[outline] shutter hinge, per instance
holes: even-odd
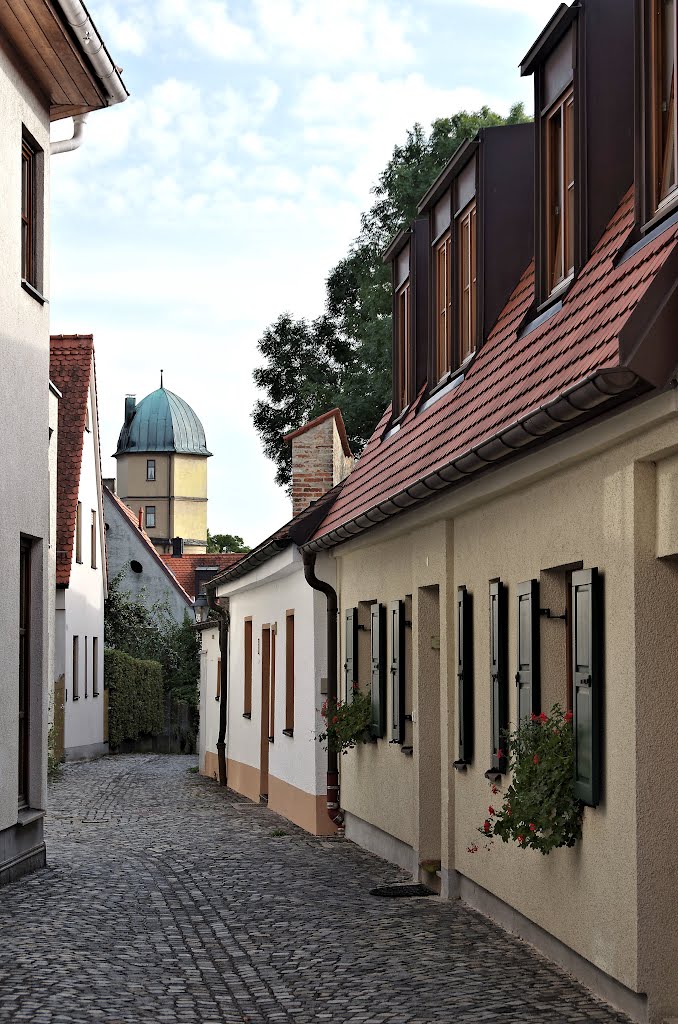
[[[550,608],[540,608],[540,616],[550,619],[567,620],[567,614],[566,610],[563,614],[558,615],[551,612]]]

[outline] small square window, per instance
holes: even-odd
[[[156,459],[147,459],[147,481],[155,481],[156,477]]]
[[[156,524],[156,506],[146,506],[145,513],[145,522],[147,528],[155,528]]]

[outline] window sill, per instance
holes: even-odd
[[[269,744],[273,744],[274,742],[274,736],[269,736],[268,739]]]
[[[81,698],[80,697],[79,695],[75,695],[72,697],[72,701],[77,701]]]
[[[670,210],[663,211],[660,217],[659,214],[641,228],[642,237],[623,251],[615,261],[615,268],[620,266],[635,255],[678,222],[678,198]]]
[[[21,283],[21,287],[34,299],[41,305],[48,303],[48,300],[29,282],[25,279],[22,278]]]
[[[496,783],[501,781],[502,773],[492,767],[484,773],[484,777],[489,781]]]
[[[413,746],[401,746],[401,752],[407,756],[412,756],[413,754]]]
[[[294,734],[294,730],[295,729],[292,728],[288,729],[283,729],[282,732],[283,735],[289,737],[289,738],[293,738]]]
[[[45,817],[46,812],[42,809],[28,807],[24,807],[19,810],[17,820],[17,825],[21,827],[27,826]]]
[[[641,227],[642,234],[646,234],[654,229],[657,225],[661,223],[678,211],[678,189],[676,189],[658,208],[654,215]]]
[[[548,310],[557,302],[562,300],[570,289],[575,279],[575,274],[571,274],[554,288],[546,300],[539,305],[536,310],[537,317]]]
[[[417,415],[426,411],[444,397],[452,392],[464,381],[466,372],[470,364],[470,359],[454,374],[449,375],[447,379],[439,383],[432,391],[428,398],[422,403],[417,411]]]
[[[248,720],[251,720],[251,712],[247,712],[243,713],[242,717]]]
[[[215,701],[220,702],[220,696],[216,696],[215,699]]]
[[[468,762],[461,759],[453,762],[453,768],[458,772],[466,772],[468,767]]]
[[[100,696],[100,693],[98,691],[92,694],[94,700]]]

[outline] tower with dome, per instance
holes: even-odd
[[[161,386],[137,404],[135,395],[128,395],[125,400],[125,415],[116,450],[118,495],[133,512],[142,516],[144,528],[160,553],[171,553],[174,539],[181,539],[185,550],[196,554],[207,552],[207,460],[212,453],[207,449],[204,429],[196,413],[181,397],[165,388],[161,377]]]

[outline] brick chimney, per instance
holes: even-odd
[[[336,407],[283,438],[292,445],[292,483],[293,517],[297,515],[344,479],[353,468],[354,458],[350,449],[341,412]]]

